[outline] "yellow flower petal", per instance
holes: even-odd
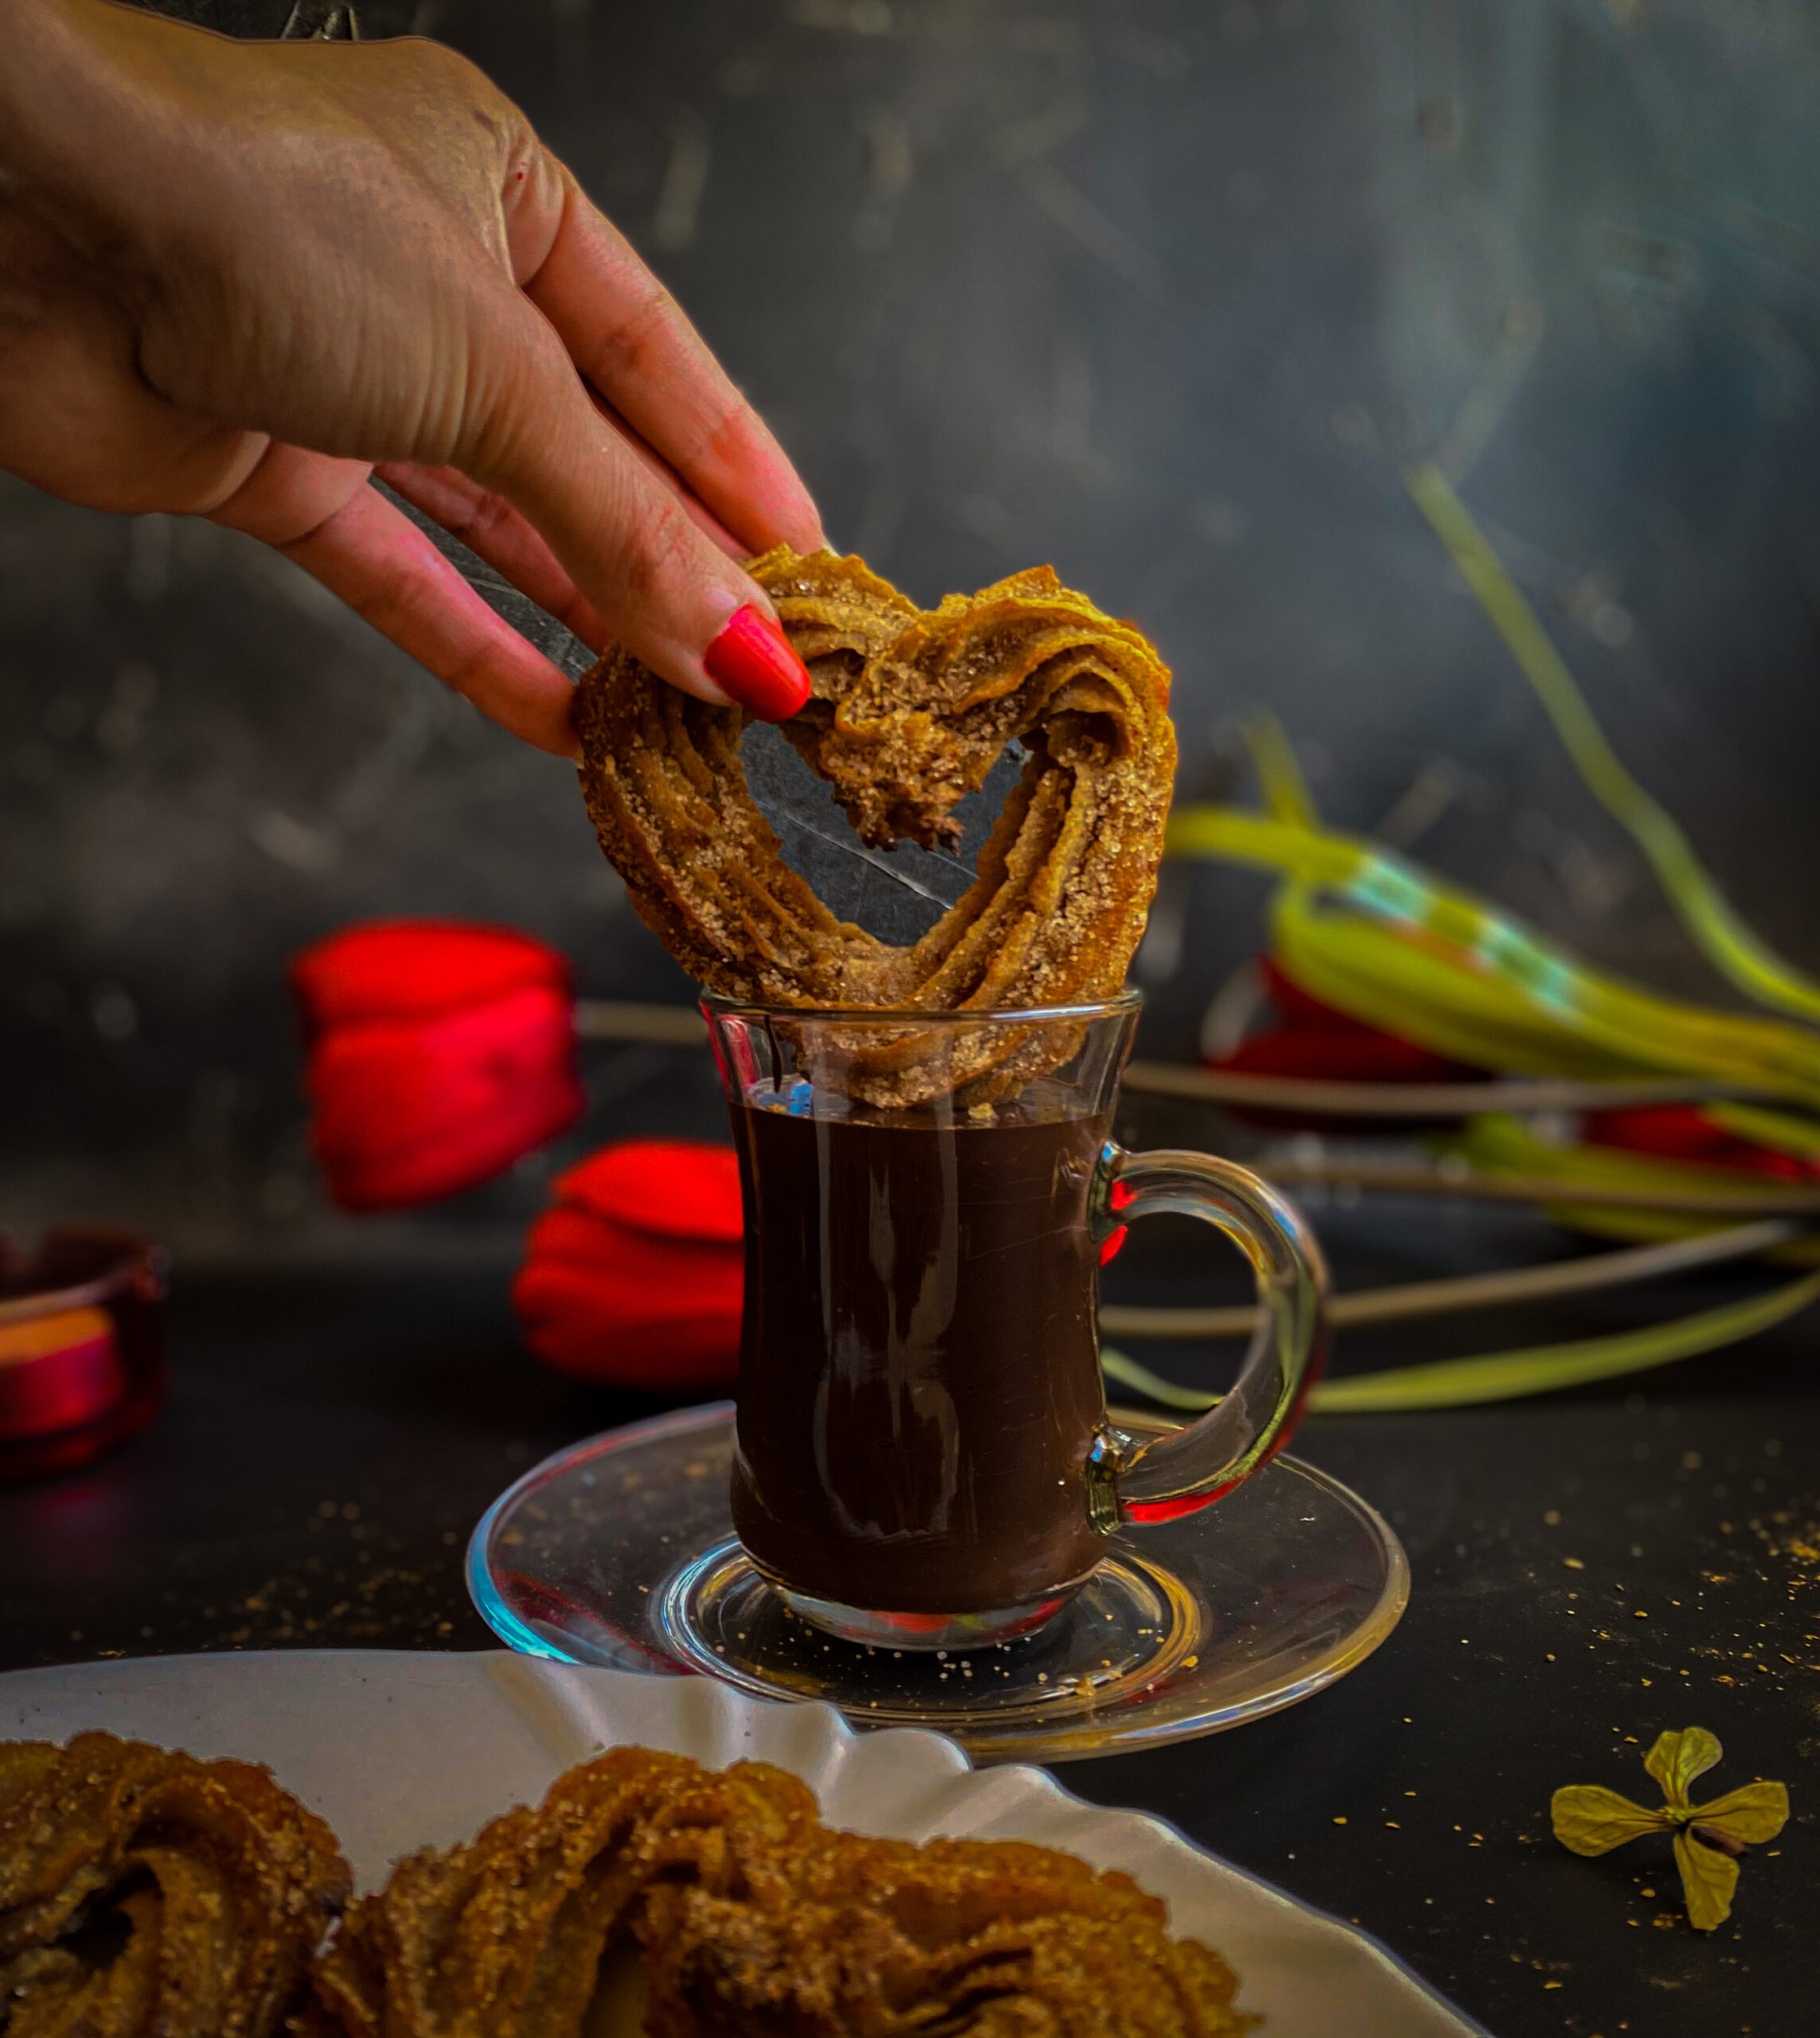
[[[1739,1875],[1738,1863],[1728,1855],[1701,1843],[1684,1830],[1676,1833],[1673,1846],[1681,1878],[1689,1920],[1696,1928],[1710,1932],[1728,1919]]]
[[[1677,1732],[1664,1732],[1644,1760],[1646,1770],[1662,1787],[1669,1805],[1681,1810],[1688,1806],[1688,1788],[1693,1780],[1715,1766],[1721,1759],[1722,1750],[1717,1739],[1705,1728],[1693,1727]]]
[[[1677,1821],[1670,1813],[1646,1810],[1603,1786],[1565,1786],[1555,1793],[1550,1803],[1554,1837],[1578,1855],[1595,1856],[1649,1833],[1674,1828]]]

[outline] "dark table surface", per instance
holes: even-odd
[[[1154,1811],[1210,1849],[1373,1933],[1496,2033],[1789,2037],[1811,2028],[1820,1719],[1820,1428],[1810,1376],[1812,1332],[1799,1322],[1739,1349],[1607,1389],[1487,1410],[1310,1422],[1296,1447],[1369,1497],[1398,1527],[1414,1566],[1413,1600],[1397,1634],[1353,1676],[1313,1700],[1236,1732],[1166,1750],[1068,1766],[1061,1779],[1085,1798]],[[0,1493],[0,1662],[8,1668],[92,1657],[278,1646],[475,1650],[490,1645],[461,1583],[463,1545],[482,1507],[528,1464],[572,1438],[651,1412],[658,1404],[557,1378],[522,1353],[507,1305],[509,1267],[479,1256],[443,1266],[180,1271],[172,1307],[173,1392],[161,1419],[139,1440],[81,1474]],[[1780,1839],[1745,1860],[1734,1919],[1709,1937],[1687,1927],[1666,1841],[1646,1841],[1595,1862],[1569,1856],[1549,1836],[1548,1799],[1558,1784],[1596,1781],[1650,1800],[1640,1758],[1659,1730],[1696,1723],[1726,1747],[1711,1795],[1760,1774],[1789,1782],[1795,1815]],[[1383,1207],[1330,1215],[1326,1230],[1345,1286],[1563,1250],[1540,1224]],[[1608,1328],[1746,1292],[1763,1278],[1744,1274],[1520,1316],[1353,1337],[1342,1370]],[[1117,1271],[1125,1298],[1185,1294],[1193,1251],[1169,1238],[1135,1245]],[[1193,1378],[1203,1356],[1146,1354]]]

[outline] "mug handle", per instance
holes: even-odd
[[[1122,1525],[1166,1521],[1192,1513],[1219,1499],[1263,1465],[1287,1439],[1325,1357],[1327,1271],[1314,1233],[1292,1204],[1260,1178],[1233,1163],[1200,1153],[1165,1149],[1133,1154],[1109,1142],[1102,1153],[1092,1207],[1096,1240],[1141,1217],[1165,1212],[1193,1216],[1214,1225],[1232,1240],[1253,1265],[1262,1315],[1234,1385],[1213,1408],[1189,1425],[1155,1439],[1138,1441],[1108,1424],[1091,1452],[1088,1468],[1090,1517],[1103,1533]]]

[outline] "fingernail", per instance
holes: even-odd
[[[746,605],[736,612],[703,655],[706,672],[732,700],[762,720],[775,722],[790,719],[806,705],[810,692],[810,674],[778,624],[754,605]]]

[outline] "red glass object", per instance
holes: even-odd
[[[134,1234],[107,1227],[71,1225],[52,1231],[37,1254],[29,1258],[0,1240],[0,1483],[52,1474],[81,1466],[143,1428],[157,1411],[163,1394],[162,1313],[166,1262],[162,1251]]]
[[[291,974],[303,1011],[308,1046],[307,1086],[315,1109],[312,1141],[336,1201],[354,1211],[407,1206],[454,1194],[490,1178],[576,1122],[586,1103],[577,1076],[572,981],[567,958],[546,944],[511,930],[449,921],[401,920],[367,923],[333,935],[293,958]]]
[[[743,1215],[737,1163],[731,1147],[684,1142],[632,1141],[607,1146],[561,1177],[555,1185],[555,1204],[533,1224],[512,1298],[531,1349],[560,1370],[625,1387],[665,1391],[721,1388],[732,1383],[737,1369],[744,1277]]]

